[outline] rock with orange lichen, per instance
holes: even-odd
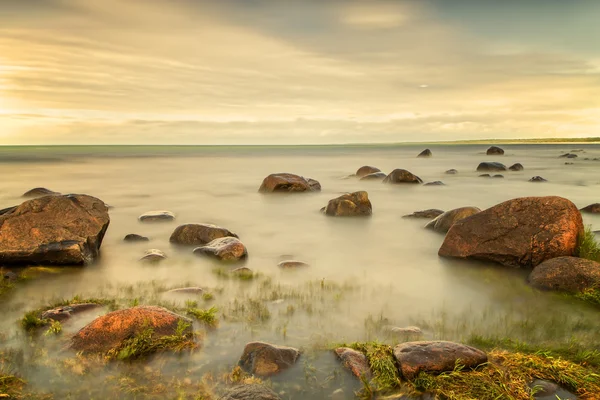
[[[148,330],[152,331],[153,338],[175,335],[177,333],[192,334],[191,320],[161,307],[151,306],[138,306],[131,308],[112,312],[97,318],[78,332],[72,337],[70,347],[75,350],[90,353],[105,353],[117,349],[127,341]],[[186,326],[184,332],[177,332],[182,323]]]
[[[341,361],[344,367],[350,371],[356,378],[362,378],[371,379],[371,370],[366,356],[362,353],[356,350],[349,348],[345,347],[341,347],[334,350],[334,351],[337,356]]]
[[[438,253],[440,256],[491,261],[514,267],[534,267],[546,260],[563,256],[573,256],[576,252],[579,237],[583,234],[584,230],[581,214],[575,205],[569,200],[555,196],[531,197],[519,198],[507,201],[459,221],[450,228]]]
[[[323,210],[324,213],[329,216],[372,216],[372,206],[366,191],[358,191],[360,192],[348,193],[337,198],[330,200],[327,205]]]
[[[313,179],[308,179],[294,174],[286,173],[276,173],[268,176],[264,179],[258,191],[262,193],[283,192],[312,192],[321,190],[321,186],[319,182]]]
[[[38,264],[55,265],[80,265],[92,262],[98,255],[103,238],[109,224],[108,208],[104,202],[91,196],[76,194],[72,195],[56,195],[46,196],[26,201],[20,205],[0,212],[0,265],[34,265]]]
[[[245,370],[253,374],[260,376],[271,376],[279,373],[289,368],[295,364],[300,355],[300,351],[294,348],[274,345],[263,342],[251,342],[246,345],[238,364]]]
[[[586,290],[600,287],[600,263],[590,260],[574,257],[558,257],[546,261],[535,267],[529,276],[528,281],[530,285],[539,289],[553,290],[575,294]]]

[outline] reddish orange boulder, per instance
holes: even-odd
[[[334,350],[337,356],[342,362],[343,366],[351,372],[355,377],[360,378],[364,377],[370,380],[371,374],[371,370],[366,356],[362,353],[353,349],[345,347],[341,347]]]
[[[300,176],[288,173],[276,173],[268,176],[264,179],[258,191],[262,193],[281,192],[305,192],[320,191],[322,187],[318,181],[311,179],[306,179]]]

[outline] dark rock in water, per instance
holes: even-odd
[[[364,176],[360,178],[361,182],[363,180],[381,180],[385,179],[387,175],[385,173],[381,172],[376,172]]]
[[[396,184],[418,184],[423,182],[419,177],[406,170],[402,169],[394,169],[383,181],[383,183]]]
[[[463,219],[471,216],[482,211],[478,207],[463,207],[451,210],[444,213],[440,215],[428,223],[425,228],[434,230],[438,232],[445,233],[457,222]]]
[[[520,171],[524,170],[524,169],[523,165],[519,163],[516,163],[509,167],[509,170],[514,171]]]
[[[489,174],[482,174],[480,175],[479,176],[479,177],[490,178],[491,178],[491,175]]]
[[[557,384],[545,380],[537,379],[532,382],[530,386],[532,389],[535,388],[537,389],[534,397],[545,396],[551,396],[555,394],[560,388]]]
[[[91,303],[83,303],[79,304],[72,304],[51,309],[46,311],[41,314],[41,319],[49,319],[57,321],[64,321],[70,318],[75,314],[87,311],[93,309],[101,307],[101,304]]]
[[[2,279],[10,281],[14,281],[18,279],[18,275],[15,273],[11,271],[4,271],[2,274]]]
[[[530,182],[546,182],[548,181],[540,176],[536,176],[532,177],[529,181]]]
[[[459,172],[455,169],[450,169],[444,172],[447,174],[456,174]]]
[[[124,237],[123,241],[128,242],[145,242],[149,241],[149,238],[147,237],[136,234],[129,234]]]
[[[444,257],[453,257],[497,262],[504,265],[518,267],[533,267],[551,258],[575,255],[578,239],[584,232],[582,217],[576,206],[568,200],[560,197],[549,196],[547,197],[528,197],[509,200],[455,223],[447,234],[438,254]]]
[[[226,237],[222,238],[218,238],[203,246],[198,247],[193,250],[194,254],[211,256],[223,261],[238,261],[246,258],[248,254],[246,248],[239,239],[232,237]]]
[[[98,256],[101,244],[110,221],[106,205],[101,200],[87,195],[57,195],[42,197],[26,201],[0,216],[0,265],[29,265],[34,264],[57,265],[79,265],[91,263]]]
[[[504,178],[504,176],[500,174],[496,174],[490,177],[494,178]]]
[[[165,253],[160,250],[156,249],[151,249],[146,251],[144,255],[139,261],[149,263],[157,263],[167,258]]]
[[[570,153],[585,152],[585,150],[583,149],[575,149],[570,151],[572,152]]]
[[[561,158],[567,158],[571,159],[573,158],[577,158],[578,156],[577,154],[567,153],[564,154],[558,157]]]
[[[228,390],[219,400],[281,400],[280,396],[267,386],[260,384],[242,384],[240,385]]]
[[[202,294],[204,291],[204,289],[200,287],[185,287],[183,288],[178,288],[169,290],[167,293],[186,294]]]
[[[420,158],[424,158],[433,156],[432,155],[432,151],[431,153],[430,149],[426,149],[419,153],[417,157]]]
[[[457,343],[444,341],[419,341],[403,343],[396,346],[393,351],[395,357],[398,362],[400,371],[403,377],[408,380],[414,379],[422,372],[438,374],[444,372],[453,371],[458,360],[467,369],[472,369],[488,361],[487,356],[485,352],[472,347]]]
[[[170,238],[170,242],[173,243],[183,245],[204,245],[216,239],[226,237],[231,237],[238,238],[238,235],[224,228],[215,225],[207,224],[187,224],[179,226],[175,229]]]
[[[595,204],[591,204],[581,209],[580,211],[584,212],[593,213],[600,213],[600,203],[593,203]]]
[[[489,148],[486,153],[488,155],[504,155],[504,151],[502,148],[495,146],[493,146]]]
[[[144,222],[166,222],[175,220],[175,215],[169,211],[151,211],[138,216],[139,221]]]
[[[600,263],[590,260],[584,259],[577,257],[558,257],[547,260],[536,266],[530,274],[528,280],[530,285],[539,289],[552,290],[571,293],[575,294],[591,288],[597,288],[600,284]]]
[[[372,215],[372,206],[369,200],[367,192],[363,191],[358,191],[360,192],[349,193],[329,201],[325,209],[325,214],[329,216],[368,216]]]
[[[501,163],[497,162],[483,162],[478,165],[477,170],[478,171],[493,171],[491,172],[500,171],[506,171],[507,169],[505,165]]]
[[[24,197],[40,197],[50,195],[61,195],[61,193],[50,190],[46,188],[41,187],[37,187],[30,190],[26,192],[21,196]]]
[[[264,179],[258,191],[262,193],[283,192],[309,192],[320,191],[321,187],[318,181],[311,179],[306,179],[300,176],[288,173],[276,173],[268,176]]]
[[[563,164],[568,165],[574,165],[574,163],[570,162],[566,162]]]
[[[341,361],[343,366],[351,372],[355,377],[360,378],[370,379],[372,374],[367,358],[364,354],[358,351],[345,347],[335,348],[334,352]]]
[[[183,333],[192,334],[192,321],[161,307],[149,306],[138,306],[131,308],[112,312],[98,318],[87,325],[72,337],[70,347],[74,350],[89,353],[104,353],[118,348],[126,341],[148,329],[153,329],[153,338],[175,335],[178,331],[180,324],[184,323],[188,326]]]
[[[382,171],[378,168],[370,166],[364,166],[360,168],[359,168],[356,173],[355,175],[358,177],[362,177],[375,173],[381,172]]]
[[[443,210],[435,209],[428,209],[426,210],[413,212],[412,214],[404,215],[403,218],[423,218],[432,219],[444,213],[444,211]]]
[[[283,268],[289,269],[290,268],[298,268],[307,267],[310,265],[306,263],[301,261],[293,260],[286,260],[279,263],[278,262],[278,267]]]
[[[268,377],[279,373],[294,365],[300,356],[299,350],[291,347],[279,346],[270,344],[263,342],[251,342],[246,345],[238,364],[246,371],[259,376]]]
[[[424,186],[444,186],[445,184],[441,181],[432,181],[434,182],[429,182],[424,184]]]

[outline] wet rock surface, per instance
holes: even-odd
[[[561,158],[567,158],[571,159],[573,158],[577,158],[578,156],[577,154],[567,153],[564,154],[562,154],[562,155],[558,157]]]
[[[498,171],[506,171],[507,169],[505,165],[501,163],[497,162],[483,162],[478,165],[478,166],[476,170],[486,172],[484,171],[489,171],[493,172]]]
[[[578,239],[584,232],[581,214],[575,205],[567,199],[555,196],[547,197],[528,197],[509,200],[455,223],[448,232],[438,254],[444,257],[468,258],[496,262],[507,266],[522,267],[533,267],[551,258],[575,255]]]
[[[41,315],[41,319],[49,319],[62,322],[70,319],[73,315],[94,309],[102,307],[102,305],[94,303],[82,303],[78,304],[72,304],[58,307],[44,311]]]
[[[299,350],[291,347],[273,345],[265,342],[251,342],[246,345],[240,359],[239,364],[244,370],[256,375],[265,377],[275,375],[293,366],[297,361],[300,356]]]
[[[411,380],[417,377],[420,372],[424,372],[437,374],[448,371],[453,371],[458,360],[467,369],[471,369],[487,362],[487,356],[485,352],[472,347],[457,343],[444,341],[422,341],[418,342],[409,342],[397,345],[393,351],[395,357],[399,365],[400,372],[405,379]]]
[[[319,182],[313,179],[306,179],[303,177],[298,175],[287,173],[276,173],[268,176],[264,179],[258,191],[262,193],[285,192],[289,193],[298,192],[311,192],[320,191],[321,187]]]
[[[510,172],[511,171],[523,171],[524,169],[523,165],[519,163],[516,163],[509,167]]]
[[[429,182],[424,184],[424,186],[445,186],[445,184],[441,181],[432,181],[434,182]]]
[[[177,227],[171,235],[169,241],[172,243],[182,245],[205,245],[216,239],[226,237],[231,237],[238,238],[238,235],[224,228],[210,224],[186,224]]]
[[[242,384],[240,385],[228,390],[219,400],[281,400],[280,396],[267,386],[260,384]]]
[[[411,214],[404,215],[403,218],[417,218],[432,219],[444,213],[444,211],[443,210],[435,209],[426,209],[428,210],[416,211]]]
[[[345,194],[337,198],[330,200],[324,211],[326,215],[331,216],[343,217],[364,216],[368,216],[372,215],[372,206],[368,197],[368,193],[364,191]]]
[[[383,181],[383,183],[390,184],[418,184],[423,182],[419,177],[406,170],[402,169],[394,169]]]
[[[355,175],[358,177],[363,177],[372,174],[381,172],[382,171],[378,168],[370,166],[363,166],[357,170]]]
[[[440,215],[426,225],[425,228],[434,230],[437,232],[445,233],[457,222],[463,219],[471,216],[482,211],[476,207],[469,206],[455,209],[448,211]]]
[[[123,241],[128,242],[145,242],[149,241],[149,238],[147,237],[136,234],[127,234],[123,239]]]
[[[432,156],[432,153],[430,149],[426,149],[417,155],[418,158],[427,158]]]
[[[91,263],[98,257],[101,244],[110,221],[107,208],[103,201],[91,196],[74,194],[76,195],[67,195],[46,196],[27,201],[5,213],[0,216],[0,265],[35,265],[39,264],[56,265],[79,265]]]
[[[574,257],[557,257],[545,261],[535,267],[529,276],[528,281],[530,285],[539,289],[552,290],[573,293],[581,292],[587,289],[600,287],[600,263],[590,260]]]
[[[371,370],[366,356],[362,353],[353,349],[345,347],[335,348],[334,352],[341,361],[343,366],[352,373],[355,377],[360,378],[362,377],[367,379],[371,379]]]
[[[307,263],[302,261],[294,260],[285,260],[278,263],[278,267],[286,269],[301,268],[307,267],[310,265]]]
[[[504,155],[504,151],[502,148],[495,146],[491,146],[486,152],[487,155]]]
[[[546,182],[548,181],[544,178],[540,176],[534,176],[528,181],[531,182]]]
[[[146,263],[158,263],[162,261],[167,258],[166,254],[162,251],[158,249],[150,249],[145,252],[144,256],[141,257],[139,261]]]
[[[385,179],[387,175],[385,173],[381,172],[376,172],[361,177],[360,180],[381,180]]]
[[[458,174],[458,171],[455,169],[450,169],[444,172],[447,174]]]
[[[143,214],[138,217],[139,221],[144,222],[167,222],[175,220],[175,214],[169,211],[150,211]]]
[[[248,254],[246,247],[239,239],[232,237],[224,237],[212,241],[204,246],[197,247],[193,250],[194,254],[209,256],[213,257],[222,261],[236,261],[246,259]]]

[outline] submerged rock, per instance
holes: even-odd
[[[49,189],[41,187],[37,187],[30,190],[26,192],[21,196],[24,197],[39,197],[51,195],[61,195],[61,193],[53,191]]]
[[[477,170],[478,171],[493,171],[491,172],[498,171],[506,171],[507,167],[503,164],[498,162],[483,162],[478,165]]]
[[[138,306],[131,308],[112,312],[97,318],[78,332],[72,337],[70,347],[75,350],[90,353],[105,353],[111,350],[117,349],[127,340],[132,338],[148,329],[152,329],[154,338],[175,335],[181,323],[187,325],[183,333],[192,333],[191,320],[161,307],[149,306]]]
[[[99,254],[101,244],[110,221],[107,208],[103,201],[89,195],[66,195],[46,196],[26,201],[19,205],[0,215],[0,265],[26,265],[36,264],[59,265],[79,265],[91,263]]]
[[[2,279],[10,281],[14,281],[18,279],[18,275],[15,273],[11,271],[3,271],[2,274]]]
[[[246,345],[238,364],[245,370],[256,375],[266,377],[277,374],[289,368],[295,364],[300,355],[299,350],[291,347],[279,346],[263,342],[251,342]]]
[[[41,319],[49,319],[61,322],[71,318],[75,314],[98,308],[103,306],[101,304],[93,303],[82,303],[80,304],[71,304],[54,308],[49,310],[44,311],[41,315]]]
[[[385,179],[387,175],[385,173],[381,172],[376,172],[364,176],[360,178],[361,182],[363,180],[381,180]]]
[[[509,167],[510,172],[511,171],[520,171],[524,170],[524,169],[523,165],[519,163],[516,163]]]
[[[420,372],[434,373],[436,374],[454,370],[458,360],[467,369],[472,369],[482,364],[487,362],[487,356],[485,352],[472,347],[457,343],[445,341],[420,341],[416,342],[401,343],[394,348],[393,353],[399,365],[400,372],[405,379],[411,380],[417,377]]]
[[[456,174],[459,172],[455,169],[450,169],[444,172],[447,174]]]
[[[431,153],[430,149],[426,149],[419,153],[417,157],[420,158],[425,158],[433,156],[432,155],[432,151]]]
[[[540,176],[536,176],[532,177],[529,181],[530,182],[546,182],[548,181]]]
[[[394,169],[383,181],[383,183],[396,184],[418,184],[423,182],[419,177],[406,170],[402,169]]]
[[[435,209],[426,209],[428,210],[416,211],[411,214],[405,215],[404,214],[403,218],[421,218],[432,219],[444,213],[444,211],[443,210]]]
[[[184,294],[202,294],[204,291],[204,289],[200,287],[184,287],[182,288],[177,288],[169,290],[167,293]]]
[[[260,384],[241,384],[227,391],[219,400],[281,400],[280,396],[267,386]]]
[[[561,158],[567,158],[571,159],[573,158],[577,158],[578,156],[577,154],[567,153],[564,154],[562,154],[562,155],[558,157]]]
[[[198,247],[193,250],[194,254],[210,256],[214,257],[222,261],[236,261],[244,259],[247,257],[247,249],[239,239],[232,237],[222,237],[214,240],[203,246]]]
[[[593,203],[595,204],[591,204],[581,209],[580,211],[590,213],[600,213],[600,203]]]
[[[286,260],[278,263],[278,267],[283,268],[289,269],[292,268],[299,268],[308,267],[309,265],[310,264],[301,261],[293,260]]]
[[[422,331],[419,327],[413,326],[410,326],[406,327],[389,327],[389,331],[392,333],[396,334],[409,335],[422,335]]]
[[[321,187],[319,182],[310,178],[308,179],[294,174],[286,173],[276,173],[268,176],[264,179],[258,191],[262,193],[283,192],[309,192],[320,191]]]
[[[144,255],[139,261],[149,263],[157,263],[167,258],[166,254],[160,250],[156,249],[150,249],[146,251]]]
[[[584,230],[581,214],[575,205],[567,199],[555,196],[546,197],[528,197],[509,200],[455,223],[449,231],[439,251],[439,256],[493,261],[504,265],[518,267],[532,267],[552,258],[563,256],[572,256],[576,253],[578,239]]]
[[[424,184],[424,186],[444,186],[445,184],[441,181],[432,181],[434,182],[429,182]]]
[[[345,194],[337,198],[330,200],[324,211],[327,216],[372,216],[372,206],[366,191],[357,192]]]
[[[355,175],[358,177],[363,177],[372,174],[381,172],[382,171],[378,168],[370,166],[363,166],[357,170]]]
[[[500,174],[495,174],[497,175],[493,175],[492,178],[504,178],[504,176]]]
[[[490,178],[491,178],[491,175],[489,174],[482,174],[480,175],[479,176],[479,177]]]
[[[124,237],[123,241],[128,242],[145,242],[149,241],[149,238],[147,237],[136,234],[128,234]]]
[[[231,237],[238,238],[238,235],[224,228],[210,224],[185,224],[176,228],[170,237],[170,242],[173,243],[183,245],[204,245],[216,239],[226,237]]]
[[[351,372],[355,377],[359,378],[364,378],[368,380],[371,378],[371,370],[366,356],[362,353],[353,349],[345,347],[335,348],[334,352],[341,361],[343,366]]]
[[[554,258],[547,260],[536,266],[530,274],[528,280],[530,285],[539,289],[552,290],[566,292],[575,294],[586,290],[587,289],[600,287],[600,263],[590,260],[574,257],[566,257]]]
[[[495,146],[491,146],[486,152],[487,155],[504,155],[504,151],[502,148]]]
[[[138,217],[139,221],[144,222],[166,222],[175,220],[175,215],[169,211],[150,211],[143,214]]]
[[[438,232],[445,233],[457,222],[463,219],[471,216],[482,211],[479,208],[470,206],[468,207],[463,207],[451,210],[444,213],[440,215],[428,223],[425,228],[434,230]]]

